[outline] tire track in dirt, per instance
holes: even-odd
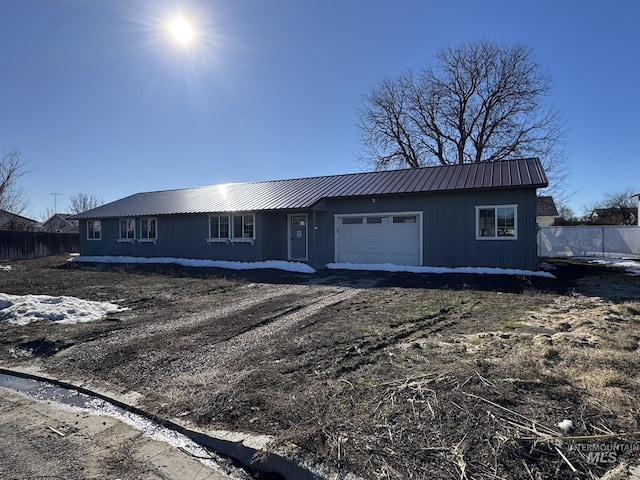
[[[93,342],[83,343],[83,349],[91,348],[91,344],[98,345],[101,350],[110,345],[118,345],[121,349],[130,344],[139,344],[143,342],[152,341],[156,337],[169,335],[187,329],[195,329],[199,325],[230,317],[240,312],[248,310],[262,303],[284,296],[294,294],[299,290],[300,286],[294,285],[286,285],[250,284],[242,287],[244,295],[234,297],[232,302],[204,304],[203,308],[207,310],[178,317],[162,317],[153,322],[146,322],[142,325],[135,326],[131,328],[122,328],[107,337],[99,337]],[[133,316],[138,313],[132,312]]]
[[[375,281],[363,281],[354,286],[346,287],[339,287],[323,285],[306,285],[297,287],[301,293],[309,294],[309,290],[320,297],[302,307],[297,306],[276,316],[264,320],[252,328],[214,346],[215,352],[209,352],[209,359],[215,361],[215,367],[209,366],[209,370],[221,369],[240,358],[250,351],[256,348],[262,348],[271,338],[301,322],[327,307],[347,300],[359,294],[362,288],[374,287]]]
[[[189,378],[188,383],[192,383],[194,375],[202,374],[209,378],[214,377],[232,363],[237,364],[227,370],[244,370],[242,359],[244,354],[255,348],[264,348],[274,336],[326,307],[346,300],[358,294],[364,288],[375,285],[375,281],[362,281],[346,286],[337,286],[333,283],[323,284],[323,280],[313,280],[306,284],[294,285],[250,284],[242,287],[232,296],[210,304],[203,302],[204,311],[185,315],[178,318],[164,318],[112,332],[108,335],[83,344],[81,348],[69,348],[52,361],[63,365],[72,362],[82,369],[95,373],[108,371],[123,378],[138,376],[147,385],[160,385],[169,372],[184,372],[181,377]],[[155,347],[160,344],[164,345],[163,350]]]

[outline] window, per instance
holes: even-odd
[[[101,220],[87,220],[87,240],[101,240]]]
[[[233,215],[233,238],[254,239],[254,214],[248,215]]]
[[[417,223],[417,216],[415,215],[405,215],[403,216],[394,216],[393,219],[393,223]]]
[[[368,216],[370,217],[366,217],[366,220],[367,224],[388,224],[389,222],[389,217],[373,216]]]
[[[486,206],[476,207],[476,219],[477,223],[476,234],[476,238],[489,239],[496,238],[515,239],[517,235],[516,221],[517,211],[517,205],[507,205],[503,206]]]
[[[241,215],[213,215],[209,217],[209,240],[213,241],[220,240],[252,240],[256,237],[254,228],[255,222],[255,214],[243,214]]]
[[[230,237],[229,232],[229,216],[210,216],[210,233],[209,238],[216,239],[227,239]]]
[[[135,239],[135,219],[120,219],[119,224],[119,240],[131,240]]]
[[[351,224],[362,224],[363,222],[363,217],[343,217],[342,220],[342,224],[346,225]]]
[[[157,218],[140,218],[140,240],[157,240]]]

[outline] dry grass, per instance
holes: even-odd
[[[53,375],[140,393],[143,408],[206,429],[220,428],[274,435],[283,445],[292,441],[323,466],[373,479],[597,479],[610,466],[591,463],[559,442],[556,424],[567,417],[575,423],[577,435],[640,431],[640,355],[640,279],[598,268],[559,265],[558,281],[498,277],[384,275],[377,277],[348,273],[308,279],[293,277],[270,282],[254,278],[200,278],[119,272],[61,271],[38,276],[39,290],[55,290],[60,275],[69,295],[124,299],[133,309],[119,321],[88,324],[75,329],[32,325],[19,331],[1,325],[0,362],[20,365],[37,363]],[[49,341],[76,345],[46,358],[10,357],[9,350],[26,341],[44,336]],[[640,463],[637,452],[620,457],[631,465]],[[28,280],[16,278],[15,289],[27,288]]]

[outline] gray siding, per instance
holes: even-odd
[[[85,256],[123,256],[146,257],[169,257],[237,261],[285,260],[287,256],[287,214],[280,212],[263,213],[255,212],[255,240],[253,244],[241,242],[235,243],[209,243],[205,240],[209,237],[209,214],[173,215],[153,217],[157,219],[157,239],[155,243],[145,242],[119,242],[119,219],[108,218],[101,220],[102,236],[101,240],[88,240],[86,220],[80,220],[80,253]],[[139,236],[139,219],[136,217],[136,235]]]
[[[333,222],[336,214],[417,211],[423,212],[423,265],[457,267],[463,266],[537,269],[537,226],[535,221],[536,207],[535,189],[485,191],[440,193],[424,195],[381,196],[370,198],[344,199],[327,199],[319,203],[316,208],[323,211],[316,226],[325,238],[324,248],[317,250],[312,263],[325,264],[334,261],[335,255],[334,227]],[[517,204],[518,239],[476,240],[476,206]]]
[[[119,218],[102,219],[102,237],[100,241],[87,240],[86,220],[80,220],[80,253],[86,256],[102,255],[117,256],[170,257],[240,261],[286,260],[288,256],[288,213],[308,213],[308,225],[309,265],[321,267],[335,260],[335,234],[334,215],[343,214],[414,211],[423,213],[423,266],[461,266],[515,268],[536,270],[538,261],[537,256],[536,194],[534,188],[443,192],[437,193],[348,198],[321,199],[311,210],[287,210],[255,213],[255,243],[207,243],[209,214],[158,215],[158,237],[156,243],[131,243],[117,242]],[[476,206],[517,204],[518,239],[476,240]]]

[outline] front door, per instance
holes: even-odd
[[[307,240],[307,215],[289,215],[289,260],[307,260],[307,251],[308,247]]]

